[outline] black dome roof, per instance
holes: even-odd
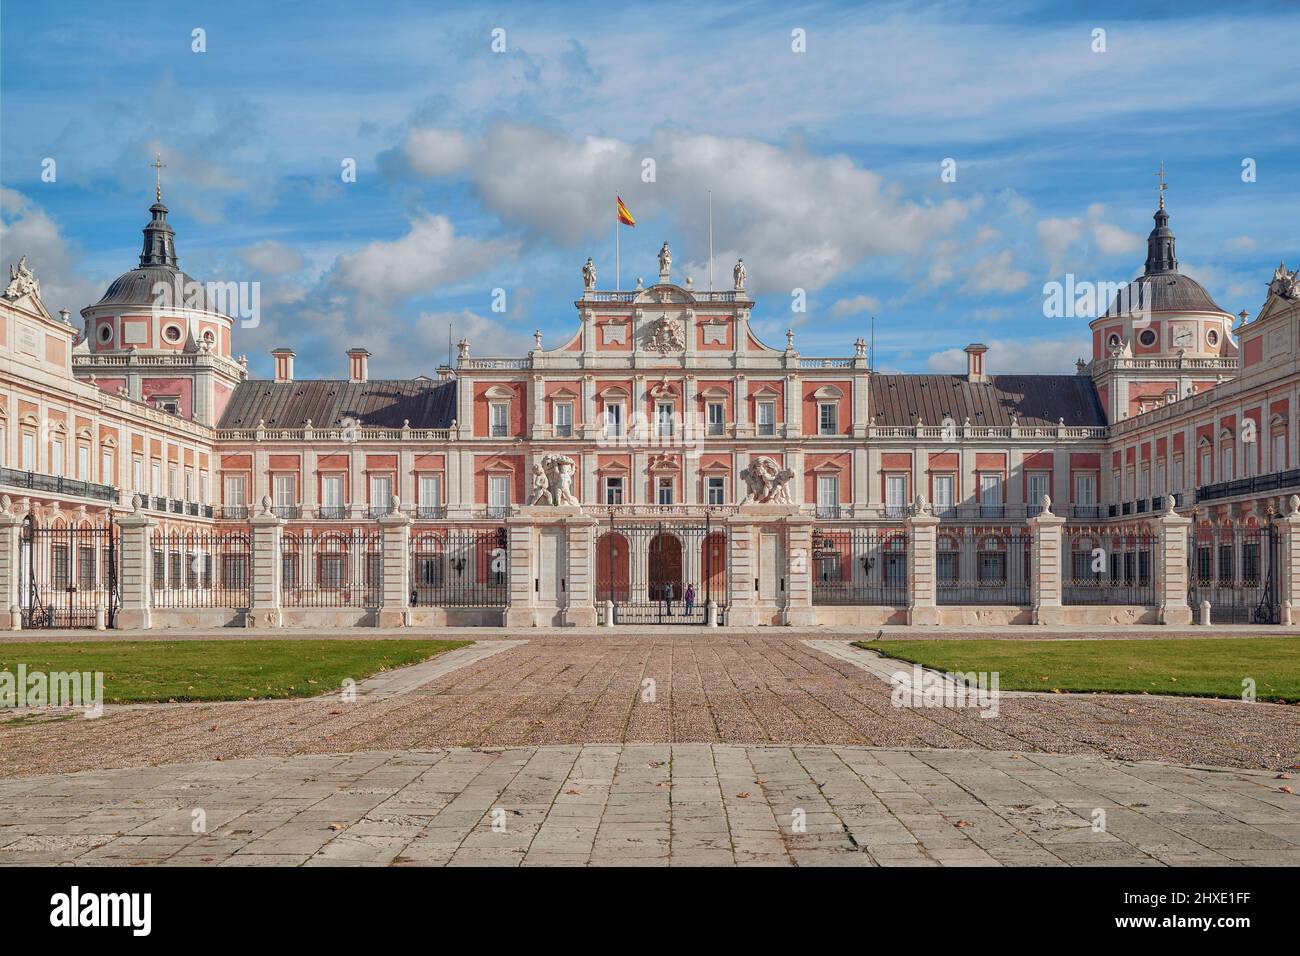
[[[175,307],[194,307],[207,311],[217,311],[208,297],[206,287],[180,270],[175,250],[174,231],[167,221],[168,208],[162,203],[160,196],[150,208],[151,220],[143,230],[144,238],[139,267],[123,274],[113,281],[97,305],[127,304],[152,306],[158,297],[154,290],[158,283],[163,283],[170,288],[171,304]],[[201,291],[192,306],[186,304],[196,284]]]

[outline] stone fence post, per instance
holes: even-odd
[[[1054,625],[1064,623],[1063,600],[1063,571],[1062,529],[1066,519],[1050,512],[1051,498],[1043,495],[1042,512],[1029,520],[1031,535],[1031,577],[1030,582],[1032,619],[1035,624]]]
[[[1278,600],[1280,611],[1280,623],[1287,626],[1296,626],[1300,608],[1296,606],[1300,599],[1300,496],[1292,495],[1288,500],[1287,513],[1277,519],[1278,541]]]
[[[23,520],[9,512],[10,501],[6,495],[0,505],[0,577],[0,612],[7,618],[7,626],[16,629],[21,628],[21,606],[20,575],[21,571],[20,548],[20,531]]]
[[[135,496],[132,501],[132,512],[115,520],[120,530],[120,548],[118,572],[120,602],[115,625],[117,629],[147,629],[151,627],[151,609],[153,569],[153,534],[158,525],[156,520],[140,511],[141,497]]]
[[[249,519],[250,532],[252,541],[252,600],[246,626],[258,628],[279,627],[283,625],[281,584],[282,541],[284,520],[272,512],[272,499],[268,496],[264,496],[258,513]]]
[[[812,520],[804,518],[793,518],[787,525],[787,543],[789,555],[787,563],[787,586],[785,616],[785,623],[790,626],[811,626],[815,624],[815,610],[812,603]]]
[[[923,495],[918,495],[911,512],[905,520],[907,531],[908,625],[939,625],[940,619],[937,596],[936,564],[938,519],[932,512]]]
[[[380,627],[408,627],[410,620],[410,532],[411,516],[401,511],[399,498],[393,495],[391,512],[378,518],[381,531],[382,573],[382,590],[378,621]]]
[[[1173,495],[1167,495],[1166,500],[1166,511],[1157,521],[1156,589],[1155,598],[1159,608],[1159,623],[1176,626],[1186,626],[1192,623],[1193,610],[1188,603],[1188,560],[1191,547],[1192,519],[1175,513]]]
[[[509,602],[505,611],[504,626],[529,628],[535,626],[536,618],[533,585],[533,575],[534,533],[531,518],[519,515],[513,515],[506,519],[507,534]]]
[[[565,609],[565,623],[570,626],[591,627],[596,625],[597,619],[595,604],[597,567],[598,557],[595,551],[597,520],[587,515],[565,518],[564,525],[567,537],[567,591]]]

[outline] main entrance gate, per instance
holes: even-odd
[[[702,525],[633,523],[621,524],[612,519],[596,540],[597,589],[598,613],[603,623],[609,604],[613,604],[614,624],[705,624],[709,601],[717,602],[720,624],[728,599],[727,544],[725,531],[705,521]]]
[[[20,607],[22,628],[95,628],[98,609],[104,608],[106,628],[113,628],[119,603],[118,568],[118,531],[111,521],[105,526],[91,528],[39,527],[30,513],[24,521],[20,541]]]
[[[1277,528],[1270,520],[1263,526],[1238,523],[1204,525],[1193,529],[1193,545],[1189,552],[1188,599],[1194,614],[1198,614],[1201,601],[1209,600],[1211,607],[1211,622],[1217,624],[1275,624],[1279,622],[1278,576],[1279,552]]]

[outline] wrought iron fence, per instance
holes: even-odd
[[[382,598],[383,563],[381,535],[377,530],[357,526],[351,530],[283,535],[281,555],[281,588],[283,604],[287,607],[328,607],[373,608],[380,606]]]
[[[619,524],[611,513],[610,522],[596,540],[597,598],[599,616],[603,623],[607,604],[613,604],[615,624],[704,624],[706,620],[709,601],[717,604],[719,624],[724,620],[729,593],[726,531],[707,520],[701,525],[669,522]],[[770,587],[774,601],[784,586],[784,577],[772,569],[770,580],[759,582],[760,591]]]
[[[907,601],[907,536],[904,528],[861,527],[846,529],[814,529],[812,536],[812,600],[814,604],[837,605],[905,605]]]
[[[1154,578],[1156,556],[1155,537],[1148,528],[1122,528],[1090,526],[1067,526],[1062,533],[1063,569],[1062,602],[1067,605],[1152,605],[1156,604]]]
[[[105,626],[113,628],[119,603],[118,556],[120,552],[120,538],[116,526],[112,523],[99,527],[58,527],[38,526],[30,513],[24,520],[19,541],[19,603],[22,628],[92,628],[96,626],[99,608],[105,609]]]
[[[1189,556],[1189,601],[1195,614],[1202,601],[1210,601],[1212,623],[1234,624],[1239,623],[1270,624],[1279,622],[1278,573],[1280,562],[1276,524],[1269,520],[1265,525],[1237,522],[1214,524],[1206,522],[1194,527],[1192,547]]]
[[[245,609],[251,607],[252,581],[252,550],[249,535],[237,532],[196,531],[192,532],[155,532],[152,541],[152,563],[151,588],[152,606],[159,608],[222,608]]]
[[[1031,536],[1022,529],[965,526],[953,528],[941,528],[937,541],[936,564],[936,598],[940,605],[1028,605],[1030,601],[1031,557]]]
[[[410,544],[410,602],[412,606],[503,607],[509,601],[509,558],[505,528],[485,530],[421,532],[412,536]]]

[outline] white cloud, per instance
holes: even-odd
[[[372,242],[357,252],[340,256],[334,266],[334,277],[339,284],[378,301],[386,302],[436,290],[439,286],[457,282],[479,273],[517,252],[517,243],[503,240],[479,240],[457,235],[451,222],[446,216],[425,214],[414,220],[408,233],[397,240]]]
[[[875,297],[862,294],[838,300],[830,307],[829,314],[836,318],[868,312],[879,311],[881,302]]]
[[[238,253],[240,261],[250,270],[267,276],[276,277],[292,274],[303,268],[304,260],[297,251],[281,243],[271,240],[266,240],[243,248]]]
[[[415,129],[408,134],[405,144],[406,155],[414,172],[427,176],[441,176],[464,169],[469,163],[471,158],[470,146],[461,132],[455,130]]]
[[[40,296],[47,309],[55,316],[63,307],[73,311],[73,325],[80,325],[79,309],[98,300],[104,292],[105,285],[88,279],[77,271],[78,251],[62,235],[58,226],[38,205],[23,194],[10,188],[0,187],[0,243],[7,261],[0,264],[7,282],[7,267],[26,254],[29,266],[40,284]]]
[[[1086,337],[1056,340],[989,340],[985,366],[989,374],[1074,374],[1076,359],[1089,356],[1091,347]],[[930,372],[965,374],[968,358],[961,348],[954,347],[930,355],[925,365]]]
[[[642,227],[664,214],[676,220],[676,232],[704,247],[710,188],[719,231],[726,236],[726,249],[715,259],[731,263],[733,256],[744,256],[755,292],[821,288],[869,256],[915,253],[934,237],[945,234],[967,214],[967,204],[954,200],[925,205],[898,198],[877,174],[841,155],[821,156],[752,140],[664,130],[642,144],[589,136],[580,140],[531,125],[498,123],[465,153],[465,169],[487,205],[508,224],[522,226],[566,245],[607,237],[612,226],[614,195],[622,194]],[[423,131],[408,136],[406,147],[414,169],[429,165],[453,173],[445,161],[447,133]],[[645,159],[654,160],[656,181],[649,185],[640,183]]]
[[[1252,237],[1243,235],[1228,239],[1225,244],[1229,248],[1235,251],[1250,251],[1255,249],[1258,245],[1257,241]]]
[[[1017,291],[1028,284],[1030,277],[1027,273],[1014,267],[1013,257],[1010,250],[1005,250],[978,261],[966,271],[967,280],[962,287],[968,291],[979,293],[1005,293]]]
[[[1142,236],[1103,221],[1105,206],[1096,202],[1088,207],[1086,217],[1050,218],[1038,221],[1036,231],[1041,245],[1049,260],[1049,274],[1057,275],[1065,271],[1065,261],[1068,251],[1086,236],[1090,236],[1094,249],[1103,255],[1129,254],[1142,249]]]

